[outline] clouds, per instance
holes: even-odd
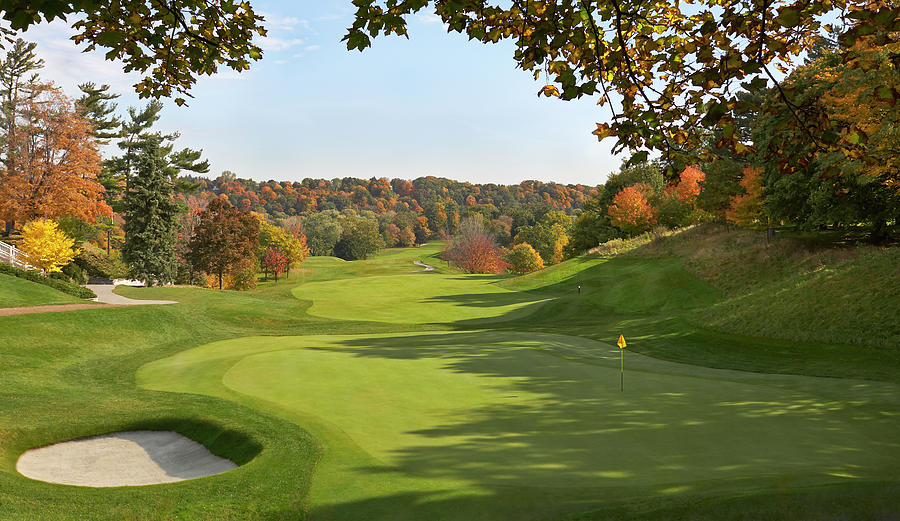
[[[420,13],[415,16],[420,22],[424,24],[428,24],[443,23],[443,21],[440,17],[433,13]]]
[[[308,20],[294,16],[286,16],[269,12],[263,13],[264,20],[263,24],[269,33],[264,37],[257,39],[256,43],[262,48],[264,52],[277,55],[292,50],[290,57],[282,56],[275,56],[274,65],[284,65],[291,59],[302,58],[306,53],[319,49],[318,45],[308,43],[308,39],[315,32]]]
[[[279,52],[286,51],[298,46],[303,45],[305,41],[299,38],[283,38],[272,36],[266,36],[257,40],[257,44],[266,52]]]
[[[299,26],[307,30],[311,27],[307,20],[292,16],[281,16],[276,14],[266,13],[262,13],[264,20],[263,24],[268,30],[283,31],[292,31],[298,26]]]

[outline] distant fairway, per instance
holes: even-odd
[[[207,345],[143,366],[137,380],[145,388],[224,397],[280,415],[311,431],[325,448],[312,489],[314,519],[375,519],[366,500],[390,495],[398,509],[385,519],[517,519],[539,507],[546,516],[598,501],[597,488],[612,487],[625,496],[651,491],[665,495],[813,484],[894,477],[900,464],[899,439],[900,387],[894,384],[789,376],[760,375],[674,364],[628,352],[625,393],[618,392],[618,348],[575,337],[518,333],[474,332],[456,333],[242,338]],[[456,508],[432,510],[427,503],[447,494],[471,494],[472,501],[459,501]],[[486,492],[501,495],[485,517],[478,496]],[[406,504],[403,494],[415,494],[417,506]]]
[[[411,268],[420,272],[405,275],[377,276],[312,283],[295,288],[292,293],[299,299],[313,301],[308,312],[313,315],[328,318],[346,320],[366,320],[396,323],[442,323],[502,316],[508,319],[518,318],[527,314],[535,303],[531,298],[496,285],[496,276],[484,275],[442,274],[434,272],[422,273],[420,268],[410,264]]]

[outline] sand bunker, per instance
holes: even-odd
[[[96,487],[137,486],[175,482],[218,474],[233,469],[238,465],[226,459],[214,455],[202,445],[172,431],[133,431],[114,433],[60,443],[27,451],[20,456],[16,466],[18,472],[29,478],[52,483]]]

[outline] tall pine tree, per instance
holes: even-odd
[[[123,250],[123,260],[130,265],[133,275],[148,285],[171,282],[177,274],[177,260],[175,246],[178,217],[182,209],[173,197],[174,185],[166,169],[166,160],[163,150],[155,140],[148,140],[134,159],[134,172],[124,198],[125,220],[124,230],[126,238]]]
[[[115,101],[120,95],[109,92],[110,86],[105,84],[99,87],[90,81],[79,85],[82,95],[77,101],[80,115],[92,123],[92,135],[99,144],[106,145],[112,139],[120,137],[122,122],[121,118],[115,115],[117,105]]]
[[[177,178],[182,169],[202,173],[208,171],[208,162],[200,159],[202,152],[189,149],[174,151],[174,140],[178,138],[178,133],[167,134],[149,131],[158,118],[162,104],[153,101],[142,111],[129,108],[129,120],[123,123],[121,140],[118,144],[124,155],[108,160],[107,166],[114,177],[124,187],[123,208],[125,215],[125,243],[123,249],[123,260],[131,266],[134,275],[150,284],[171,282],[175,277],[178,263],[175,248],[179,215],[184,209],[173,198],[174,190],[185,188]]]

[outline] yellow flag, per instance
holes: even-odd
[[[627,345],[624,337],[621,333],[620,336],[617,342],[618,347],[620,347],[620,349],[624,349]]]

